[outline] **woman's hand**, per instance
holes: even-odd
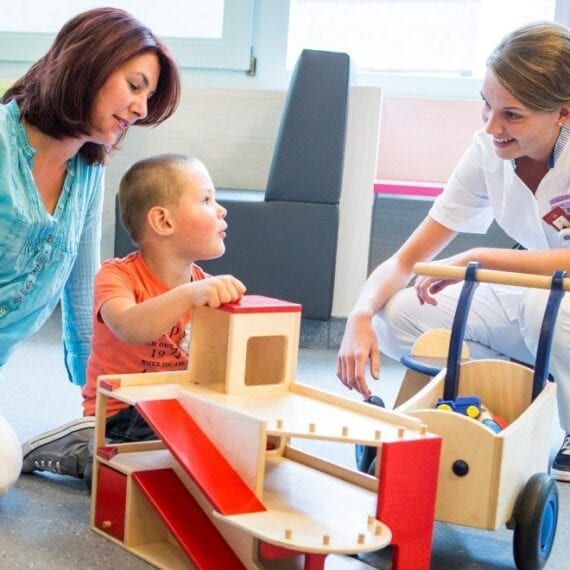
[[[376,336],[372,323],[372,317],[366,314],[356,313],[349,317],[337,359],[337,376],[348,389],[356,389],[365,398],[370,397],[371,393],[368,387],[365,374],[366,364],[370,359],[370,372],[373,378],[379,379],[380,353]]]
[[[456,282],[455,280],[450,279],[446,279],[430,276],[418,276],[414,283],[414,287],[419,301],[421,305],[426,304],[437,305],[437,301],[435,295],[446,287]]]
[[[444,288],[457,282],[456,280],[443,278],[432,276],[418,276],[414,282],[414,286],[420,305],[425,303],[436,306],[437,302],[435,295],[444,289]],[[436,263],[443,265],[462,267],[466,267],[470,261],[477,261],[478,254],[476,249],[472,249],[441,260],[437,260]]]
[[[427,216],[397,252],[377,267],[369,276],[360,294],[355,308],[349,316],[337,360],[337,376],[348,389],[356,389],[365,398],[370,397],[371,393],[367,385],[365,374],[367,364],[370,360],[370,374],[375,379],[379,379],[380,359],[380,349],[372,321],[373,316],[399,291],[408,285],[413,276],[413,265],[418,262],[429,262],[455,237],[456,233]]]

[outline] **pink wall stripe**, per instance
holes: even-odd
[[[374,187],[374,194],[385,194],[411,196],[426,197],[437,197],[443,190],[443,183],[413,182],[390,180],[376,180]]]

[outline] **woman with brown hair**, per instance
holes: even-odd
[[[18,342],[37,331],[61,301],[65,361],[70,381],[80,385],[84,384],[86,363],[90,348],[93,277],[99,266],[104,163],[132,125],[157,125],[173,114],[180,98],[180,80],[177,66],[165,45],[145,26],[125,11],[113,8],[97,8],[77,15],[63,26],[46,54],[6,91],[0,105],[0,302],[0,372]],[[0,433],[0,456],[5,447]]]

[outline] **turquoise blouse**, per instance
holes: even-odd
[[[82,385],[85,381],[86,363],[90,348],[93,277],[100,264],[100,243],[104,168],[100,165],[89,165],[79,154],[69,160],[63,188],[53,215],[47,212],[39,194],[32,175],[32,168],[35,152],[30,145],[20,118],[19,108],[14,100],[5,105],[0,105],[0,368],[4,365],[18,342],[37,331],[53,312],[61,300],[64,350],[67,370],[71,382]],[[38,377],[43,363],[38,362]]]

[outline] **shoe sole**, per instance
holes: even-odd
[[[42,434],[36,438],[26,441],[22,446],[22,450],[23,460],[25,461],[26,457],[38,447],[50,443],[75,432],[88,429],[93,429],[95,426],[95,417],[85,417],[67,423],[52,430]]]
[[[570,471],[564,470],[559,470],[553,467],[551,467],[550,471],[550,475],[555,479],[558,481],[563,482],[570,482]]]

